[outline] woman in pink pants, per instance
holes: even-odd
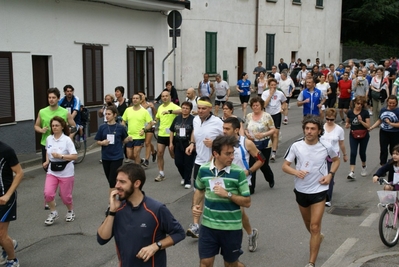
[[[74,165],[73,160],[77,160],[77,153],[73,143],[69,136],[69,129],[64,119],[60,117],[56,116],[50,121],[51,131],[51,135],[46,138],[46,160],[43,164],[44,169],[48,167],[44,189],[45,200],[49,207],[50,213],[45,221],[45,225],[52,225],[59,217],[58,213],[55,207],[55,202],[54,200],[58,185],[60,190],[60,196],[63,202],[67,207],[68,211],[65,218],[66,222],[72,222],[75,218],[75,214],[73,210],[73,205],[72,194],[74,182]]]

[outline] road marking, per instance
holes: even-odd
[[[380,215],[379,213],[371,213],[360,225],[360,226],[365,227],[370,227],[373,223]]]
[[[345,240],[345,241],[330,257],[321,267],[333,267],[340,266],[340,263],[342,259],[343,259],[345,255],[354,245],[359,239],[357,238],[349,238]]]

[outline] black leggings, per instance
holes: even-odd
[[[264,163],[260,169],[262,172],[266,181],[270,183],[274,183],[274,175],[269,165],[269,160],[271,153],[271,148],[268,148],[260,150],[266,159]],[[252,195],[255,191],[256,181],[256,175],[257,171],[252,173],[251,181],[252,185],[250,187],[250,192]],[[249,166],[252,166],[256,161],[256,159],[251,156],[249,160]]]
[[[367,133],[365,137],[361,139],[356,139],[352,136],[351,132],[349,135],[350,151],[350,165],[355,165],[356,163],[356,159],[358,147],[359,147],[359,155],[362,162],[366,162],[366,153],[368,142],[370,137],[371,136]]]
[[[109,188],[115,188],[116,182],[117,172],[116,172],[119,167],[122,166],[123,162],[123,159],[115,160],[104,160],[103,158],[102,163],[105,175],[107,179],[109,184]]]
[[[379,134],[380,154],[380,165],[383,165],[387,163],[388,153],[388,146],[389,148],[389,152],[392,156],[393,149],[395,145],[399,144],[399,133],[397,132],[390,132],[380,129]]]

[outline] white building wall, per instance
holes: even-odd
[[[342,0],[324,1],[324,9],[315,8],[317,0],[302,0],[302,5],[294,5],[291,0],[279,0],[275,3],[259,0],[258,50],[255,54],[255,23],[256,1],[242,0],[220,0],[216,1],[202,0],[192,1],[191,10],[182,11],[183,22],[181,27],[181,35],[178,39],[178,46],[176,50],[176,79],[175,84],[177,89],[186,89],[192,86],[197,86],[205,70],[205,31],[217,32],[217,70],[221,75],[223,70],[227,70],[229,75],[229,85],[234,85],[237,80],[237,53],[238,47],[246,47],[244,70],[251,74],[250,79],[254,79],[252,72],[258,61],[263,61],[264,67],[266,62],[266,34],[275,34],[275,45],[274,64],[278,64],[280,58],[284,58],[285,62],[289,63],[291,59],[291,51],[297,51],[297,56],[305,60],[309,57],[314,63],[317,56],[323,63],[339,63]],[[169,60],[169,80],[173,80],[173,55]]]
[[[72,84],[75,88],[75,94],[83,100],[83,73],[82,44],[74,44],[75,41],[84,43],[105,44],[103,48],[104,84],[104,94],[113,93],[116,86],[121,85],[127,88],[127,62],[126,49],[128,45],[135,46],[153,46],[155,53],[155,74],[156,96],[161,90],[160,86],[162,78],[162,60],[167,52],[167,28],[166,15],[156,12],[141,12],[97,3],[77,1],[60,0],[56,1],[44,0],[20,0],[10,1],[0,0],[0,51],[12,51],[13,62],[16,121],[34,119],[33,87],[32,72],[32,55],[41,55],[50,56],[50,86],[55,86],[61,90],[65,84]]]

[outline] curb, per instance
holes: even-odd
[[[398,256],[399,258],[399,252],[388,252],[384,253],[381,253],[375,254],[361,258],[357,260],[348,266],[349,267],[360,267],[365,263],[366,263],[371,260],[382,257],[387,256]]]

